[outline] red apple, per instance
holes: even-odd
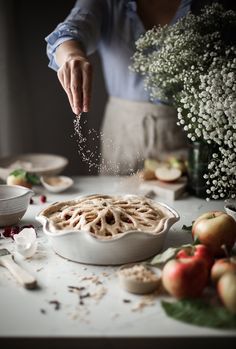
[[[229,311],[235,314],[236,314],[236,272],[227,272],[222,276],[218,282],[217,286],[217,290],[220,298],[222,302]]]
[[[211,280],[214,282],[212,283],[217,283],[220,278],[227,272],[236,272],[236,258],[234,257],[230,258],[225,258],[216,260],[211,270]]]
[[[236,222],[231,216],[226,213],[222,211],[212,211],[203,214],[198,217],[194,223],[192,229],[192,234],[194,239],[198,238],[199,242],[207,246],[215,257],[219,257],[224,255],[224,251],[222,248],[223,244],[229,252],[232,248],[236,240]]]
[[[173,259],[167,262],[163,268],[162,279],[163,285],[166,290],[173,296],[179,299],[186,298],[190,298],[197,297],[201,294],[207,283],[208,279],[208,271],[206,265],[204,261],[198,258],[182,258],[180,259]]]
[[[201,259],[205,264],[208,271],[209,273],[214,262],[214,260],[211,252],[208,247],[202,244],[201,244],[190,247],[184,248],[177,253],[176,257],[177,259],[182,258],[191,258],[189,259],[196,258]]]

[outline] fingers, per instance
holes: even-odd
[[[58,72],[58,78],[67,95],[69,102],[73,112],[77,115],[83,111],[88,113],[90,103],[91,89],[92,71],[90,63],[88,61],[79,59],[74,59],[64,63],[59,69]]]
[[[83,108],[83,102],[82,83],[82,72],[80,68],[81,67],[78,67],[74,66],[72,71],[71,78],[71,82],[70,86],[71,90],[73,107],[72,109],[76,115],[80,114],[82,112]]]
[[[64,70],[60,68],[58,71],[58,78],[60,82],[66,93],[69,100],[70,105],[74,113],[73,106],[73,99],[70,87],[70,80],[68,74],[66,74]]]
[[[84,66],[83,73],[83,84],[82,88],[83,92],[83,110],[84,112],[88,112],[90,104],[91,97],[92,81],[92,68],[90,64],[88,63],[87,62]]]

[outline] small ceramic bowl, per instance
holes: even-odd
[[[121,285],[126,291],[137,294],[145,294],[153,292],[158,289],[161,283],[161,277],[162,273],[161,269],[148,266],[145,266],[141,264],[135,264],[133,263],[131,264],[124,265],[119,268],[118,273],[119,280]],[[147,277],[147,271],[151,277]],[[140,271],[139,268],[143,268]]]
[[[27,188],[21,186],[5,185],[0,185],[0,227],[11,225],[18,223],[25,213],[28,207],[30,200],[34,193],[33,191]]]
[[[236,222],[236,203],[226,203],[224,206],[224,208],[227,214],[228,214],[233,217]]]
[[[40,179],[42,184],[48,191],[56,193],[62,192],[66,190],[73,185],[74,181],[73,182],[72,178],[65,176],[42,176]]]

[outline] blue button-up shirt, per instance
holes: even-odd
[[[55,52],[57,47],[66,40],[77,39],[88,56],[97,49],[100,55],[103,67],[107,90],[109,95],[121,98],[138,101],[149,101],[150,97],[148,92],[144,90],[143,77],[138,73],[132,72],[129,68],[132,63],[131,59],[135,51],[135,42],[141,34],[145,34],[145,29],[137,13],[137,6],[136,1],[118,0],[77,0],[77,2],[64,22],[60,23],[52,33],[46,37],[47,47],[47,54],[50,61],[48,66],[57,71],[58,67],[55,58]],[[179,7],[175,15],[170,24],[174,23],[180,18],[186,15],[190,8],[191,0],[181,0]]]

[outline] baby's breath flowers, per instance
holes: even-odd
[[[186,17],[179,20],[175,25],[155,28],[149,31],[136,42],[137,49],[133,58],[132,69],[144,75],[145,86],[150,92],[150,96],[153,101],[159,100],[174,105],[178,112],[178,124],[185,130],[190,141],[196,141],[205,142],[212,145],[217,151],[213,153],[204,177],[206,180],[208,197],[214,199],[236,197],[236,85],[235,81],[236,75],[236,48],[234,36],[236,25],[236,13],[232,11],[225,11],[220,4],[204,7],[200,15],[196,16],[190,13]]]

